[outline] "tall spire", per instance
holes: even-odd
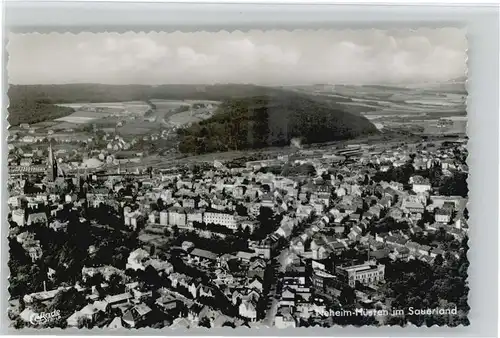
[[[55,180],[58,175],[57,163],[54,156],[52,147],[52,143],[53,142],[49,141],[49,145],[48,164],[47,162],[48,169],[47,176],[49,181],[55,181]]]

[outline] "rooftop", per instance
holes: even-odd
[[[205,250],[196,248],[191,251],[190,255],[196,256],[208,259],[213,260],[217,259],[218,255],[210,251]]]

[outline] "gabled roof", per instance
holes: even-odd
[[[255,256],[255,253],[246,252],[242,251],[240,251],[236,253],[236,257],[240,259],[246,260],[250,260],[251,258]]]
[[[176,318],[173,322],[173,324],[169,327],[174,328],[186,328],[184,329],[190,328],[191,324],[186,318]]]
[[[121,317],[115,317],[106,327],[106,328],[111,329],[118,329],[123,328],[123,323]]]
[[[217,259],[218,255],[210,251],[205,250],[196,248],[192,250],[190,254],[191,255],[199,257],[208,259],[213,260]]]

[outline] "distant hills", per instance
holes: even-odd
[[[10,101],[9,116],[9,124],[30,123],[57,118],[71,113],[72,109],[53,105],[57,103],[144,101],[152,99],[193,100],[193,99],[223,101],[213,117],[177,131],[180,138],[179,150],[183,152],[196,154],[219,151],[250,149],[289,145],[292,138],[299,138],[305,143],[315,143],[354,138],[358,136],[377,133],[375,126],[364,117],[349,113],[346,109],[330,98],[289,91],[284,89],[249,85],[164,85],[156,86],[134,85],[70,84],[66,85],[11,85],[8,92]]]
[[[11,101],[26,100],[41,100],[54,103],[113,102],[136,101],[136,100],[145,101],[151,99],[192,100],[212,100],[219,101],[231,98],[271,94],[281,90],[275,88],[252,85],[239,84],[189,85],[176,84],[168,85],[117,85],[95,84],[65,84],[63,85],[10,85],[8,95]]]
[[[9,114],[8,119],[11,127],[23,123],[34,123],[59,118],[71,114],[74,109],[56,106],[57,103],[119,102],[130,101],[147,101],[151,99],[161,99],[184,100],[190,99],[209,100],[222,100],[251,95],[263,95],[275,91],[275,89],[250,85],[164,85],[157,86],[143,85],[116,85],[94,84],[67,84],[63,85],[9,85],[8,95],[10,102],[8,110]]]

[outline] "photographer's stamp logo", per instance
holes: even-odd
[[[55,310],[51,312],[34,313],[31,315],[29,320],[31,324],[36,326],[45,325],[61,318],[61,315],[59,310]]]

